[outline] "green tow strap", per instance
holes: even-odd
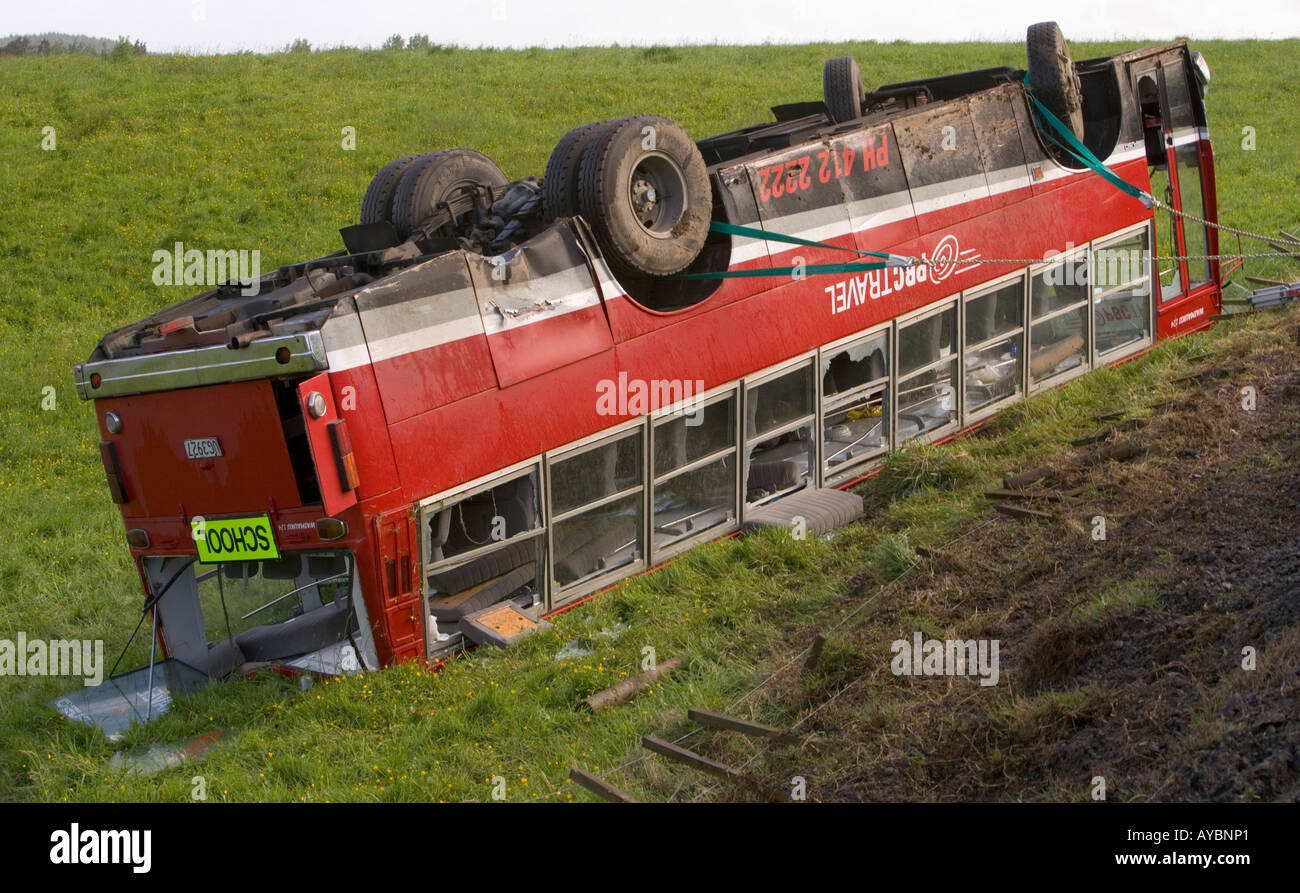
[[[736,278],[788,277],[793,278],[801,278],[805,275],[834,274],[851,274],[866,271],[883,269],[891,265],[884,262],[821,264],[741,270],[677,274],[666,278],[677,280],[702,280]]]
[[[1024,82],[1029,91],[1034,110],[1040,118],[1046,122],[1059,138],[1053,140],[1083,164],[1105,179],[1117,188],[1142,202],[1146,208],[1154,207],[1154,200],[1151,195],[1120,177],[1112,171],[1085,145],[1033,94],[1028,72],[1026,72]]]
[[[845,251],[860,255],[880,258],[884,260],[870,263],[852,262],[837,264],[817,264],[742,270],[677,274],[666,278],[674,280],[706,280],[740,278],[787,277],[828,274],[849,274],[892,267],[907,267],[912,262],[907,258],[882,252],[868,251],[805,239],[776,232],[718,221],[710,221],[710,231],[731,235],[742,236],[765,241],[787,243],[822,249]]]
[[[733,235],[743,236],[766,241],[775,241],[812,247],[852,252],[858,254],[888,259],[893,256],[887,253],[860,250],[855,248],[834,245],[761,229],[731,224],[719,221],[711,221],[710,231]]]

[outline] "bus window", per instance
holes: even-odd
[[[1196,105],[1199,99],[1189,87],[1189,74],[1182,53],[1172,53],[1162,56],[1161,64],[1169,106],[1168,129],[1172,129],[1180,206],[1183,213],[1205,218],[1205,208],[1202,192],[1202,173],[1200,164],[1198,118]],[[1207,226],[1184,217],[1182,222],[1185,250],[1190,258],[1208,255]],[[1210,262],[1204,259],[1194,260],[1189,259],[1187,263],[1189,290],[1210,281]]]
[[[1021,393],[1022,359],[1024,352],[1024,314],[1025,290],[1023,276],[1015,280],[967,298],[965,303],[964,404],[967,413],[974,413]]]
[[[1039,384],[1067,372],[1087,366],[1087,346],[1088,264],[1086,255],[1075,255],[1043,270],[1031,279],[1030,379],[1032,384]]]
[[[795,369],[755,385],[746,385],[745,397],[747,466],[746,479],[746,501],[751,504],[768,501],[808,485],[814,467],[815,443],[813,439],[814,407],[812,363],[805,363]]]
[[[524,599],[529,603],[539,603],[542,592],[540,568],[543,525],[539,499],[538,472],[535,468],[453,500],[426,514],[424,524],[428,612],[439,625],[439,634],[449,634],[455,639],[443,647],[459,643],[457,624],[465,615],[508,598]],[[426,642],[431,652],[441,647],[432,637]]]
[[[737,479],[736,398],[734,394],[699,408],[694,412],[659,420],[654,424],[653,548],[658,551],[708,530],[735,520]]]
[[[823,350],[821,362],[824,412],[824,475],[836,482],[849,478],[848,471],[889,448],[889,334],[886,330],[846,345]]]
[[[900,325],[898,332],[898,437],[899,441],[936,431],[956,421],[958,411],[956,391],[958,369],[957,318],[957,304],[953,303],[938,312]]]
[[[1152,196],[1173,208],[1175,201],[1165,144],[1165,130],[1172,126],[1166,119],[1154,70],[1139,77],[1137,88],[1143,122],[1144,134]],[[1155,211],[1156,251],[1162,302],[1176,297],[1183,292],[1180,265],[1176,258],[1179,254],[1174,215],[1169,211],[1159,207]]]
[[[1135,346],[1146,343],[1150,336],[1151,288],[1149,257],[1149,229],[1145,228],[1131,235],[1099,245],[1094,251],[1092,281],[1093,295],[1093,324],[1097,356],[1104,356],[1129,346]]]
[[[574,587],[641,560],[643,556],[643,463],[642,440],[644,428],[639,426],[632,432],[554,460],[550,466],[550,493],[552,517],[553,577],[560,588]]]

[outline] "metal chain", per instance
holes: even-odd
[[[1262,241],[1269,244],[1280,243],[1295,245],[1300,252],[1300,243],[1293,238],[1279,235],[1275,237],[1260,234],[1211,221],[1186,211],[1181,211],[1152,196],[1152,200],[1155,206],[1168,211],[1173,214],[1200,224],[1237,235]],[[1246,257],[1271,256],[1276,255],[1232,255],[1233,258],[1239,256]],[[1281,254],[1280,256],[1295,256],[1291,254]]]
[[[909,266],[941,267],[950,266],[963,266],[977,264],[1008,265],[1040,265],[1049,261],[1043,258],[989,259],[983,258],[955,261],[950,259],[944,260],[928,258],[906,257]],[[1157,255],[1156,260],[1227,260],[1243,258],[1300,258],[1300,244],[1297,244],[1297,252],[1243,253],[1204,255]]]

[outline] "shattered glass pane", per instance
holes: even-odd
[[[149,687],[150,669],[147,665],[115,676],[97,686],[84,687],[56,698],[49,705],[68,718],[100,727],[110,741],[118,740],[134,721],[143,723],[166,712],[176,697],[187,696],[211,683],[208,676],[175,659],[166,659],[153,666],[153,686]]]

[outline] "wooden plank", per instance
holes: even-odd
[[[641,738],[642,746],[648,750],[715,776],[726,778],[740,778],[741,774],[738,770],[707,758],[667,741],[647,735]]]
[[[1042,499],[1052,501],[1061,501],[1065,496],[1058,491],[1048,490],[1016,490],[1005,489],[985,491],[984,496],[992,500],[1013,499]]]
[[[697,708],[690,708],[687,713],[689,718],[708,728],[734,731],[747,735],[769,738],[787,743],[791,743],[800,740],[798,736],[788,731],[748,720]]]
[[[1285,286],[1290,284],[1281,280],[1251,276],[1243,277],[1250,283],[1263,286]]]
[[[590,774],[579,768],[572,767],[568,777],[575,783],[594,794],[609,802],[633,803],[637,801],[628,794],[597,776]]]
[[[804,665],[806,669],[813,669],[819,660],[823,651],[826,640],[826,636],[819,633],[815,635],[808,657],[805,660]]]
[[[1004,514],[1021,519],[1051,519],[1055,517],[1052,513],[999,502],[994,505],[995,509]]]

